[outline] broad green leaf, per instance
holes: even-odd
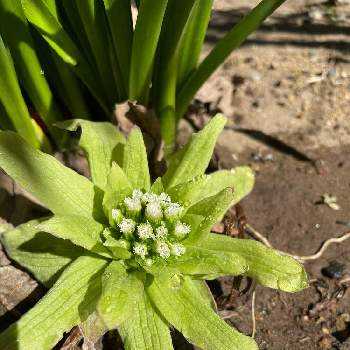
[[[87,318],[94,310],[101,291],[101,273],[106,265],[106,261],[96,258],[84,256],[79,258],[71,265],[67,268],[56,283],[42,299],[28,312],[17,322],[12,325],[4,332],[0,336],[0,348],[3,350],[51,350],[62,337],[64,333],[69,331],[73,327],[79,324]]]
[[[223,129],[226,123],[226,118],[220,115],[217,115],[209,122],[203,130],[196,134],[193,134],[190,141],[170,159],[168,169],[162,180],[165,188],[167,189],[188,181],[200,175],[203,175],[210,161],[215,145],[218,136]]]
[[[107,183],[103,200],[103,206],[105,214],[109,219],[109,223],[112,224],[113,220],[111,216],[112,212],[112,209],[116,208],[116,206],[124,200],[124,198],[132,194],[133,188],[131,183],[127,177],[123,170],[117,163],[113,162],[110,172],[108,176]]]
[[[36,197],[39,201],[49,208],[55,215],[78,215],[100,219],[103,214],[99,203],[101,194],[89,180],[63,165],[53,157],[49,155],[36,150],[15,133],[11,132],[0,132],[0,167],[21,186]]]
[[[154,279],[147,289],[147,293],[150,297],[153,303],[166,320],[178,330],[192,343],[204,350],[212,350],[216,349],[225,350],[258,350],[257,346],[253,339],[242,334],[228,325],[213,311],[209,305],[204,302],[198,291],[190,281],[190,277],[184,277],[179,286],[174,286],[168,274]]]
[[[106,228],[103,233],[103,235],[106,239],[103,244],[112,254],[114,258],[121,259],[126,260],[124,259],[128,259],[132,256],[129,250],[125,248],[125,246],[123,242],[114,238],[110,229]]]
[[[176,113],[178,118],[182,117],[195,94],[216,69],[220,66],[231,53],[234,50],[240,46],[248,36],[258,28],[262,22],[282,4],[286,1],[284,0],[262,0],[256,7],[237,24],[232,29],[224,38],[219,41],[207,57],[203,60],[199,66],[188,78],[178,94],[176,103],[177,109]]]
[[[215,195],[226,188],[231,187],[234,191],[234,197],[231,204],[232,205],[238,202],[252,190],[254,182],[254,177],[253,173],[249,167],[238,167],[231,170],[223,170],[215,172],[209,175],[202,175],[189,181],[168,189],[167,193],[171,196],[172,199],[182,204],[187,208],[204,199]]]
[[[217,306],[214,298],[209,287],[205,281],[201,280],[192,279],[188,279],[188,282],[193,284],[194,288],[196,288],[199,294],[202,298],[202,301],[209,306],[214,310],[217,311]]]
[[[15,68],[11,56],[0,35],[0,72],[1,70],[0,79],[0,101],[15,130],[21,135],[32,145],[37,148],[41,145],[38,139],[30,116],[25,102],[23,98],[17,78]]]
[[[148,190],[150,189],[150,177],[146,149],[144,143],[142,134],[139,128],[135,127],[130,133],[125,146],[124,152],[124,156],[123,169],[133,188]]]
[[[116,127],[113,124],[105,122],[95,122],[79,119],[62,122],[58,126],[71,131],[75,131],[81,126],[82,131],[79,144],[86,153],[89,164],[92,180],[95,185],[102,189],[105,189],[107,183],[107,179],[110,171],[113,157],[113,151],[118,144],[125,144],[125,139],[122,133],[118,131]]]
[[[82,247],[90,251],[109,258],[111,255],[107,249],[103,245],[101,239],[101,235],[104,229],[103,225],[95,221],[91,218],[75,215],[55,215],[51,218],[42,222],[37,226],[38,230],[49,233],[57,237],[65,240],[69,240],[74,244]]]
[[[202,247],[208,249],[215,250],[219,252],[231,252],[239,255],[245,259],[248,265],[247,275],[257,280],[257,282],[268,287],[278,289],[289,292],[295,292],[305,289],[308,285],[308,279],[304,267],[297,261],[290,257],[282,255],[276,251],[267,247],[260,243],[252,240],[242,239],[235,239],[227,236],[211,234],[207,239],[197,243]]]
[[[102,276],[102,290],[100,299],[97,306],[97,311],[100,316],[109,329],[112,329],[124,322],[132,314],[137,302],[143,298],[144,291],[142,282],[135,273],[128,273],[122,263],[116,261],[112,261],[105,270]]]
[[[137,304],[129,318],[118,328],[124,343],[124,348],[127,350],[169,350],[173,349],[169,328],[153,307],[146,293],[143,293],[142,298],[137,303]]]
[[[154,62],[157,47],[162,25],[163,19],[167,5],[168,0],[160,0],[156,1],[152,0],[141,0],[133,39],[130,72],[129,93],[130,100],[136,101],[146,106],[148,97],[150,86]]]
[[[162,183],[162,179],[160,177],[158,178],[157,178],[155,182],[152,185],[150,190],[154,193],[159,195],[160,194],[163,192],[164,192],[164,187]]]
[[[121,70],[124,89],[127,95],[129,87],[129,83],[130,67],[132,47],[133,37],[133,27],[130,1],[120,0],[104,0],[104,3],[113,41],[114,48],[119,66]]]
[[[213,225],[221,220],[227,211],[229,209],[234,198],[234,194],[232,188],[226,188],[217,194],[211,197],[206,198],[199,202],[194,205],[188,209],[187,214],[194,215],[202,216],[205,218],[201,222],[199,226],[196,230],[192,230],[189,237],[186,241],[194,242],[202,237],[206,237],[210,232]]]
[[[84,253],[83,249],[72,244],[71,242],[59,239],[49,234],[42,232],[38,232],[37,225],[43,220],[32,220],[13,229],[7,230],[0,238],[8,256],[33,274],[35,278],[49,288],[55,282],[65,268],[73,261]]]
[[[16,68],[17,73],[21,82],[40,116],[43,120],[53,136],[59,136],[59,131],[52,128],[52,124],[62,118],[60,111],[44,75],[43,75],[40,63],[34,48],[34,44],[29,30],[27,21],[24,15],[20,0],[4,0],[0,2],[0,25],[2,34],[10,49]]]
[[[192,275],[197,278],[206,279],[214,279],[223,276],[244,274],[248,269],[245,259],[237,253],[223,252],[215,251],[186,245],[186,253],[183,255],[169,262],[168,266],[177,270],[186,275]]]
[[[178,79],[178,88],[181,88],[192,72],[196,69],[205,37],[209,21],[213,3],[213,0],[196,0],[195,4],[192,10],[181,39],[179,51]]]

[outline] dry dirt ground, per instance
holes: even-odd
[[[242,205],[249,224],[269,239],[273,246],[296,255],[308,255],[316,252],[324,241],[350,230],[350,104],[350,1],[338,0],[336,6],[324,1],[289,0],[238,50],[226,62],[213,76],[198,94],[188,121],[182,123],[178,141],[183,142],[192,130],[217,111],[221,111],[231,120],[220,139],[216,152],[216,165],[222,168],[250,164],[256,172],[256,186],[251,195],[243,201]],[[321,258],[305,263],[311,281],[309,289],[294,295],[257,287],[255,308],[256,338],[261,349],[278,350],[350,349],[350,239],[339,245],[332,245]],[[12,265],[0,250],[0,329],[17,318],[43,291],[28,275]],[[210,285],[219,303],[220,314],[236,327],[247,334],[252,332],[251,307],[251,292],[238,297],[230,307],[223,302],[230,292],[232,281],[227,278]],[[213,45],[256,1],[216,0],[205,48],[207,53]],[[7,205],[0,206],[0,216],[8,218],[17,225],[27,217],[40,215],[42,208],[29,206],[23,196],[9,197],[12,184],[2,184],[7,190],[0,190],[0,200]],[[327,193],[336,197],[339,210],[335,210],[322,202],[322,196]],[[113,335],[105,339],[105,349],[113,348]],[[188,345],[180,346],[176,349],[189,349]]]

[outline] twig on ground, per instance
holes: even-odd
[[[252,320],[252,338],[255,338],[256,330],[256,326],[255,309],[256,291],[253,291],[252,296],[251,308]]]
[[[340,237],[334,237],[327,240],[323,243],[321,247],[316,253],[312,255],[302,256],[295,255],[282,251],[278,250],[281,254],[285,255],[290,256],[299,261],[302,262],[319,259],[324,253],[329,246],[334,243],[338,243],[337,244],[341,243],[350,238],[350,231],[349,231],[345,233]],[[245,229],[248,233],[252,235],[268,247],[273,248],[272,244],[268,241],[268,239],[248,224],[246,224]]]

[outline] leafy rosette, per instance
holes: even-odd
[[[9,256],[29,271],[50,290],[30,311],[0,335],[0,349],[5,350],[39,350],[52,349],[59,340],[76,325],[80,325],[86,337],[96,340],[108,330],[118,328],[126,349],[173,349],[170,327],[176,328],[192,343],[203,349],[232,349],[243,350],[258,349],[253,339],[240,333],[223,321],[214,311],[205,280],[227,275],[245,275],[268,287],[290,292],[300,291],[308,285],[304,267],[291,258],[280,254],[253,240],[238,239],[211,233],[212,226],[223,218],[226,211],[250,192],[254,182],[253,172],[246,166],[205,175],[216,141],[226,122],[222,116],[216,116],[201,132],[194,134],[189,142],[168,160],[168,168],[164,176],[151,182],[146,151],[140,129],[134,128],[127,139],[111,124],[75,120],[63,123],[62,127],[71,131],[81,129],[80,146],[85,151],[91,174],[91,181],[63,165],[53,157],[31,147],[15,133],[0,132],[0,167],[19,184],[34,196],[54,214],[50,217],[31,221],[3,234],[2,241]]]

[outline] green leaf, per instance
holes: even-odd
[[[195,204],[204,199],[215,195],[226,188],[231,187],[234,191],[234,197],[231,205],[236,204],[252,190],[254,183],[254,175],[249,167],[238,167],[231,170],[223,170],[215,172],[209,175],[203,175],[181,184],[175,186],[167,190],[167,192],[173,200],[182,204],[186,208],[190,207]]]
[[[142,134],[139,128],[135,127],[130,133],[125,146],[124,153],[124,158],[123,169],[133,188],[139,189],[150,190],[150,177],[146,149],[144,143]]]
[[[21,186],[36,197],[39,201],[49,208],[55,215],[79,215],[87,217],[93,217],[100,220],[103,214],[100,205],[100,193],[89,180],[63,165],[53,157],[35,149],[27,143],[19,136],[12,132],[0,132],[0,167]]]
[[[63,118],[54,99],[53,95],[42,71],[40,63],[34,48],[34,44],[29,30],[27,21],[24,15],[20,0],[2,0],[0,4],[1,31],[10,49],[16,68],[16,70],[21,82],[40,116],[43,120],[53,136],[57,136],[56,141],[59,141],[58,130],[52,129],[52,124]]]
[[[104,236],[106,240],[103,244],[112,254],[114,258],[119,259],[124,259],[122,260],[128,259],[130,258],[132,254],[129,250],[125,248],[125,242],[118,240],[113,237],[112,232],[109,228],[106,228],[103,233],[103,237]]]
[[[196,230],[191,230],[190,235],[186,241],[194,242],[203,237],[205,237],[209,234],[211,229],[213,225],[221,220],[227,211],[229,209],[234,198],[234,194],[232,188],[226,188],[220,192],[216,195],[207,198],[197,203],[188,209],[187,214],[194,215],[203,216],[204,218],[201,222],[199,226]]]
[[[188,282],[193,284],[193,287],[197,289],[198,292],[202,299],[203,303],[207,304],[209,306],[214,310],[217,312],[217,306],[214,297],[211,293],[211,291],[209,287],[205,281],[201,280],[189,279]]]
[[[0,238],[8,256],[33,274],[35,278],[49,288],[55,282],[65,268],[73,261],[84,253],[83,249],[74,245],[69,241],[62,240],[43,232],[38,232],[37,225],[43,220],[32,220],[13,229],[7,230]]]
[[[122,323],[132,314],[137,302],[143,297],[144,290],[142,281],[137,276],[135,273],[128,273],[122,263],[116,261],[112,261],[105,270],[102,276],[102,293],[97,308],[98,313],[109,329],[115,328]]]
[[[168,264],[169,268],[174,268],[186,275],[192,275],[197,278],[206,279],[208,280],[217,278],[221,276],[236,275],[244,274],[248,269],[246,261],[239,254],[235,254],[228,252],[220,252],[186,245],[186,252],[183,256],[178,257]]]
[[[215,250],[221,252],[231,252],[239,255],[245,259],[249,267],[246,275],[247,275],[257,280],[257,282],[268,287],[289,292],[295,292],[305,289],[308,285],[308,279],[303,265],[290,257],[282,255],[276,251],[267,247],[260,243],[252,240],[244,239],[236,239],[222,235],[215,235],[213,234],[204,240],[198,243],[203,248]]]
[[[104,93],[109,99],[110,107],[118,100],[117,89],[114,80],[111,59],[109,55],[110,50],[109,43],[109,30],[103,2],[99,0],[76,0],[75,2],[79,16],[80,16],[83,26],[94,60],[95,66],[104,89]]]
[[[125,139],[122,133],[118,131],[116,127],[112,124],[107,122],[93,122],[80,119],[76,119],[63,122],[58,124],[59,127],[72,131],[76,131],[81,126],[82,131],[79,144],[86,154],[89,164],[92,180],[95,185],[104,190],[107,184],[107,179],[110,172],[113,156],[113,151],[118,144],[125,144]]]
[[[11,56],[0,35],[0,72],[1,70],[0,79],[0,103],[3,105],[7,115],[16,131],[20,134],[34,147],[39,148],[40,144],[35,132],[34,125],[29,114],[27,107],[22,95]]]
[[[190,141],[170,159],[168,169],[162,180],[165,188],[167,189],[188,181],[200,175],[203,175],[210,161],[215,145],[218,136],[223,129],[226,123],[226,118],[220,115],[217,115],[209,122],[203,130],[196,134],[193,134]]]
[[[173,349],[172,342],[168,326],[154,309],[146,293],[144,293],[141,299],[137,303],[137,304],[129,318],[119,327],[119,331],[123,340],[125,350],[169,350]]]
[[[147,289],[147,292],[154,304],[165,319],[184,335],[189,341],[204,350],[216,349],[225,350],[258,350],[257,346],[252,338],[242,335],[223,321],[219,317],[203,300],[198,291],[190,281],[190,277],[184,277],[179,286],[173,286],[171,279],[171,275],[165,275],[154,279]]]
[[[114,49],[121,70],[124,89],[127,95],[129,87],[129,83],[130,67],[132,47],[133,37],[133,27],[131,10],[130,1],[120,0],[104,0],[104,3],[113,41]]]
[[[55,284],[46,295],[35,307],[28,312],[17,322],[12,325],[4,332],[0,336],[0,348],[3,350],[11,350],[15,349],[22,350],[49,350],[53,348],[58,341],[62,338],[63,334],[86,319],[94,310],[101,291],[101,273],[106,265],[106,261],[99,259],[85,256],[77,259],[73,264],[68,267]]]
[[[277,9],[286,0],[262,0],[256,7],[237,24],[232,29],[224,38],[220,40],[210,53],[193,73],[189,77],[184,85],[179,92],[177,98],[177,108],[176,113],[178,118],[181,118],[185,112],[192,99],[201,86],[206,82],[211,75],[225,60],[231,53],[234,50],[239,47],[250,34],[256,30],[263,21],[267,17]]]
[[[195,4],[192,10],[181,39],[179,51],[178,78],[178,87],[181,88],[191,74],[197,67],[198,62],[205,37],[209,21],[213,3],[213,0],[196,0]]]
[[[79,53],[76,47],[62,27],[58,20],[57,15],[53,10],[53,7],[48,4],[45,0],[21,0],[24,12],[27,18],[42,34],[45,39],[65,62],[72,65],[77,65],[77,58]]]
[[[42,222],[37,226],[38,230],[49,233],[57,237],[65,240],[69,240],[74,244],[82,247],[90,251],[109,258],[111,255],[107,249],[103,245],[101,239],[101,235],[104,229],[103,225],[95,221],[91,218],[75,215],[67,215],[63,216],[55,215],[51,218]]]
[[[114,220],[112,219],[111,214],[112,210],[128,196],[132,194],[133,188],[129,180],[123,170],[117,163],[113,162],[110,172],[108,176],[107,183],[103,200],[103,206],[105,214],[109,219],[109,223],[113,224]]]
[[[160,194],[163,192],[164,192],[164,187],[162,183],[162,180],[159,176],[154,183],[152,185],[150,191],[151,189],[151,192],[159,195]]]
[[[160,0],[156,1],[152,0],[142,0],[139,9],[133,40],[131,62],[130,73],[129,96],[130,100],[134,100],[142,104],[146,105],[147,103],[151,80],[155,56],[162,25],[163,19],[167,5],[168,0]]]

